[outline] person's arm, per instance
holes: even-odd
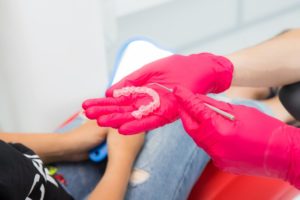
[[[108,145],[108,162],[106,170],[104,175],[94,190],[89,196],[89,200],[96,200],[100,199],[111,200],[120,200],[124,199],[128,183],[131,173],[133,164],[137,155],[141,148],[144,142],[144,133],[142,134],[133,135],[125,136],[118,133],[117,130],[110,129],[107,139]]]
[[[32,134],[26,133],[0,133],[0,140],[7,142],[16,143],[20,143],[26,146],[34,151],[43,161],[45,163],[61,161],[68,161],[81,160],[87,158],[88,151],[99,144],[105,139],[107,132],[107,128],[100,127],[95,124],[97,123],[93,121],[89,121],[83,125],[67,133],[62,134],[56,133],[36,133]]]
[[[280,86],[300,81],[300,29],[295,29],[283,33],[271,39],[256,46],[238,51],[226,56],[234,65],[234,71],[232,84],[238,86]]]

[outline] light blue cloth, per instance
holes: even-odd
[[[209,159],[208,155],[201,149],[197,147],[190,137],[185,133],[180,120],[149,132],[146,136],[145,144],[136,161],[134,168],[143,171],[150,176],[141,183],[136,184],[130,183],[128,189],[126,196],[126,200],[182,200],[187,198],[193,186],[201,174]],[[88,162],[80,163],[58,164],[58,173],[63,174],[67,182],[67,191],[77,200],[85,199],[99,181],[104,172],[106,163],[104,161],[99,165]],[[257,108],[268,114],[272,113],[270,109],[265,105],[257,101],[240,99],[238,100],[231,100],[221,95],[209,95],[220,100],[224,100],[236,104],[242,104]],[[80,125],[83,119],[79,117],[60,130],[64,132]]]

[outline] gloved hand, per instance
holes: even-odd
[[[172,89],[179,85],[183,86],[194,92],[205,94],[209,92],[218,93],[227,89],[231,84],[233,69],[232,63],[224,57],[218,56],[208,53],[201,53],[188,56],[174,55],[161,59],[146,65],[124,78],[107,90],[106,94],[107,98],[86,100],[82,105],[86,112],[87,117],[91,119],[98,119],[98,124],[102,126],[112,126],[115,128],[119,128],[119,132],[123,134],[130,134],[153,129],[176,120],[178,117],[177,103],[171,92],[162,87],[166,87]],[[154,89],[159,94],[161,103],[160,107],[154,112],[137,120],[129,114],[140,105],[146,104],[150,100],[145,96],[139,97],[132,95],[129,97],[112,98],[113,90],[122,88],[128,86],[146,86]],[[163,86],[159,87],[151,85],[153,83]]]
[[[135,119],[133,115],[132,116],[132,111],[136,110],[142,105],[147,104],[153,100],[146,94],[136,94],[128,96],[123,96],[116,98],[111,97],[88,100],[84,102],[83,107],[85,111],[86,116],[91,119],[97,119],[98,125],[105,127],[111,127],[119,130],[120,133],[125,134],[133,134],[149,130],[163,125],[171,122],[178,118],[179,114],[178,112],[177,101],[172,93],[156,85],[151,85],[147,87],[154,89],[159,94],[160,98],[160,107],[153,112],[152,115],[147,116],[140,119]]]
[[[203,148],[212,158],[216,166],[226,171],[240,174],[257,175],[275,177],[287,180],[300,189],[300,133],[299,129],[288,125],[276,119],[262,113],[256,109],[240,105],[232,105],[228,103],[217,101],[206,96],[198,94],[195,95],[191,92],[182,88],[176,88],[174,93],[181,105],[180,115],[184,128],[193,139],[197,145]],[[232,115],[236,118],[231,120],[216,112],[211,109],[206,105],[211,105]]]

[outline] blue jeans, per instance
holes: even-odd
[[[201,174],[209,159],[208,155],[200,148],[196,146],[190,137],[185,133],[180,120],[173,123],[151,131],[147,133],[145,144],[136,161],[134,166],[133,173],[138,172],[138,179],[131,180],[128,186],[128,190],[125,199],[130,200],[162,200],[182,200],[187,198],[194,184]],[[79,163],[67,163],[58,165],[58,173],[63,174],[67,183],[66,190],[77,200],[85,199],[99,181],[104,173],[106,163],[104,162],[97,164],[88,161]],[[225,100],[235,104],[241,104],[254,107],[268,114],[271,114],[271,110],[263,104],[256,101],[248,100],[233,100],[225,99]],[[64,132],[82,124],[83,118],[78,117],[59,131]],[[224,100],[224,95],[212,97]]]
[[[134,166],[133,173],[140,172],[144,175],[140,180],[129,181],[128,190],[126,195],[126,199],[141,199],[145,200],[162,199],[166,200],[171,199],[177,199],[179,200],[186,199],[191,189],[206,165],[209,159],[207,155],[202,149],[198,148],[189,136],[185,133],[180,120],[147,133],[146,137],[145,144],[136,161]],[[104,162],[97,164],[88,161],[77,163],[61,163],[57,165],[58,173],[63,175],[66,181],[66,189],[74,198],[79,200],[84,199],[92,190],[99,181],[104,172],[106,163]],[[83,119],[78,116],[76,119],[59,131],[63,132],[73,128],[81,124]]]

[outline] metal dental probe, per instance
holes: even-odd
[[[222,110],[207,103],[205,103],[203,104],[212,110],[225,117],[233,121],[235,119],[234,115],[231,114]],[[169,92],[173,92],[173,89],[167,87],[158,83],[151,83],[147,85],[156,85],[169,91]]]

